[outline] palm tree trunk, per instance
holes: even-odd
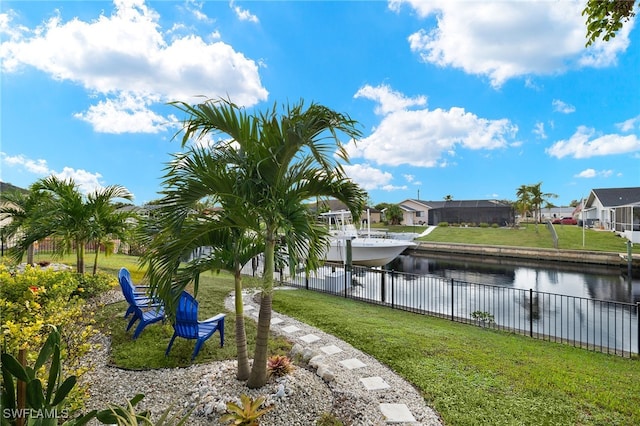
[[[84,244],[80,241],[76,241],[76,246],[77,268],[77,272],[80,274],[84,274],[85,270],[84,259]]]
[[[35,249],[34,248],[34,244],[30,244],[27,249],[27,264],[32,265],[34,265],[34,253]]]
[[[98,241],[96,241],[95,244],[95,253],[93,267],[92,274],[95,276],[97,272],[97,268],[99,252],[100,246]],[[105,250],[106,252],[106,247]]]
[[[268,234],[265,247],[265,267],[258,322],[254,359],[250,375],[247,386],[252,389],[260,388],[266,384],[267,378],[267,368],[268,346],[271,319],[274,266],[275,244],[275,239],[272,235]]]
[[[249,379],[250,370],[245,326],[244,321],[244,315],[242,289],[242,280],[240,267],[236,266],[234,276],[235,274],[235,307],[236,317],[235,337],[237,349],[237,362],[238,364],[237,379],[243,381]]]

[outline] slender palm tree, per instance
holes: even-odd
[[[16,246],[15,257],[20,259],[26,249],[36,241],[49,236],[61,240],[64,244],[59,247],[59,254],[64,254],[75,249],[76,257],[76,268],[78,273],[84,274],[85,268],[84,259],[85,245],[101,232],[98,225],[106,220],[97,216],[98,206],[105,211],[104,204],[109,203],[115,198],[131,200],[132,196],[123,186],[113,185],[97,191],[85,198],[72,179],[63,180],[53,176],[36,181],[29,189],[38,194],[33,196],[41,202],[30,213],[27,226],[24,230],[23,236]]]
[[[259,227],[256,217],[245,214],[248,208],[243,198],[238,196],[238,187],[242,182],[242,175],[226,156],[234,152],[223,149],[212,150],[196,147],[183,154],[176,154],[168,166],[164,182],[167,188],[162,199],[157,202],[158,208],[151,223],[155,230],[147,230],[149,248],[141,260],[149,265],[147,274],[153,290],[165,300],[168,312],[174,312],[180,294],[190,282],[194,282],[194,292],[197,297],[199,277],[203,271],[227,270],[233,273],[235,284],[235,333],[238,358],[237,379],[247,381],[250,371],[243,308],[241,268],[254,257],[264,251],[264,245],[257,234],[249,230]],[[221,207],[214,211],[215,206]]]
[[[516,202],[516,208],[520,213],[522,218],[526,218],[527,214],[531,208],[531,201],[530,186],[524,184],[517,188],[516,194],[518,198]]]
[[[119,198],[129,199],[132,197],[125,188],[120,186],[109,186],[100,191],[96,191],[89,194],[87,198],[87,208],[93,212],[91,223],[91,231],[90,239],[94,241],[95,247],[95,253],[92,273],[94,276],[97,272],[97,265],[100,245],[105,245],[105,257],[109,252],[109,243],[115,239],[126,239],[131,225],[129,220],[137,215],[131,211],[121,209],[112,200]]]
[[[318,266],[328,242],[327,231],[320,226],[304,204],[314,198],[333,197],[345,203],[355,217],[359,216],[366,200],[366,193],[346,177],[342,168],[333,155],[347,162],[348,156],[339,138],[339,133],[354,139],[360,136],[355,121],[344,115],[317,104],[311,104],[306,110],[302,102],[289,107],[280,115],[275,107],[263,113],[249,115],[241,108],[226,100],[215,100],[192,106],[182,102],[172,104],[190,116],[184,123],[183,147],[194,138],[205,139],[212,135],[224,135],[225,139],[211,148],[224,153],[227,168],[235,171],[240,178],[233,192],[241,201],[234,206],[243,208],[242,217],[253,224],[250,229],[257,234],[265,246],[264,254],[265,268],[263,276],[255,354],[248,383],[249,388],[261,388],[267,381],[267,354],[273,292],[276,245],[280,241],[288,257],[289,267],[293,269],[305,259],[306,269],[312,269]]]
[[[529,186],[529,191],[531,203],[537,216],[536,223],[540,222],[542,215],[541,211],[544,203],[548,203],[549,198],[557,198],[559,195],[552,193],[544,193],[541,188],[542,182],[539,183]]]

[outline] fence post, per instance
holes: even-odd
[[[395,296],[394,287],[395,289],[394,282],[394,270],[392,270],[391,273],[391,305],[393,309],[395,306]]]
[[[533,291],[531,288],[529,291],[530,300],[529,301],[529,319],[530,337],[533,337]]]
[[[637,326],[637,342],[638,350],[637,352],[639,356],[640,354],[640,302],[637,302],[636,305]]]
[[[381,302],[384,303],[386,298],[386,270],[383,269],[380,273],[381,275]]]
[[[454,310],[455,303],[454,302],[454,279],[452,278],[450,279],[451,287],[451,321],[455,321]]]

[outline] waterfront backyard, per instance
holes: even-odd
[[[328,295],[301,290],[291,291],[275,291],[274,310],[295,318],[336,336],[383,362],[418,388],[426,400],[442,417],[445,424],[458,425],[497,424],[552,424],[633,425],[640,417],[640,367],[638,358],[629,359],[587,351],[561,344],[539,341],[524,337],[411,313],[402,312]],[[124,331],[125,322],[121,317],[122,306],[116,304],[106,307],[99,315],[104,330],[112,335],[112,362],[124,368],[152,368],[177,367],[189,364],[189,344],[177,345],[169,358],[164,358],[164,350],[171,334],[169,325],[155,325],[147,328],[138,340],[134,341]],[[231,276],[206,273],[202,278],[199,296],[204,315],[212,315],[224,309],[223,296],[232,290]],[[236,357],[232,334],[228,332],[224,350],[207,344],[195,362],[203,363]],[[115,275],[119,266],[127,266],[135,270],[135,258],[117,256],[118,262],[110,257],[105,268]],[[277,338],[272,345],[272,351],[286,350],[287,342]],[[255,324],[248,322],[248,335],[251,352],[255,335]],[[227,315],[226,330],[233,330],[235,326],[233,315]]]
[[[536,340],[504,332],[391,309],[329,295],[300,290],[275,292],[273,309],[332,334],[382,362],[413,384],[448,425],[514,425],[564,424],[585,425],[635,425],[640,417],[640,361],[637,357],[627,358],[593,352],[561,344]],[[111,338],[110,364],[126,369],[178,368],[190,365],[191,344],[177,341],[169,358],[163,355],[172,333],[170,324],[155,324],[147,328],[135,342],[125,331],[127,321],[121,317],[126,306],[120,302],[100,307],[96,313],[96,326]],[[202,276],[198,296],[203,318],[225,311],[224,298],[234,289],[231,275],[207,273]],[[235,317],[227,311],[225,345],[223,349],[214,344],[205,344],[195,363],[207,363],[235,359],[236,353],[233,334]],[[100,258],[99,269],[113,277],[114,285],[119,267],[127,267],[138,284],[145,273],[137,267],[138,258],[118,254]],[[283,338],[271,338],[270,353],[286,352],[291,345]],[[256,325],[253,321],[246,321],[250,354],[255,346]],[[484,243],[495,240],[495,229],[485,229]],[[49,254],[36,254],[36,262],[53,260]],[[259,282],[247,277],[244,287],[257,286]],[[615,247],[622,241],[614,235],[607,233]],[[68,257],[54,261],[73,264],[74,260]],[[540,227],[541,239],[546,230]]]

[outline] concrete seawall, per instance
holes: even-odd
[[[469,244],[422,242],[416,241],[417,245],[405,253],[418,255],[430,252],[437,253],[449,253],[508,258],[518,258],[522,259],[581,264],[588,264],[612,266],[617,266],[628,269],[627,253],[601,252],[594,251],[546,249],[503,246],[473,245]],[[640,271],[640,255],[636,254],[632,256],[632,271]]]

